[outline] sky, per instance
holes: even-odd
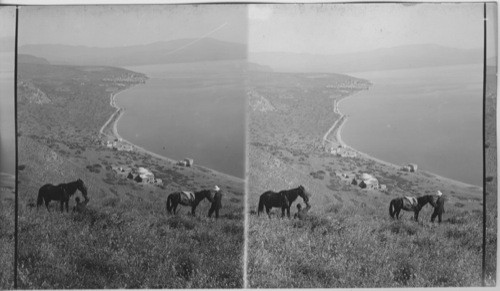
[[[375,49],[415,44],[435,44],[462,49],[481,48],[483,43],[483,3],[413,4],[386,4],[332,4],[250,5],[249,10],[249,52],[286,52],[320,54],[325,54],[329,55],[354,52],[367,51]]]
[[[63,6],[41,7],[21,7],[19,23],[19,45],[30,44],[56,44],[79,45],[94,47],[111,47],[135,45],[143,45],[156,42],[184,38],[198,38],[204,36],[226,41],[246,43],[247,39],[247,11],[245,5],[142,5],[98,6]]]
[[[0,41],[8,41],[12,46],[10,51],[1,51],[0,54],[0,172],[15,174],[15,146],[14,93],[14,56],[15,16],[15,7],[0,7]]]

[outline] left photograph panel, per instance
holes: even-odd
[[[247,54],[247,11],[244,5],[135,5],[131,6],[86,6],[19,7],[17,85],[19,226],[18,230],[17,287],[24,289],[178,288],[243,288],[244,208],[245,140],[245,81]],[[13,205],[6,195],[5,206]]]
[[[15,112],[14,108],[15,100],[14,92],[15,84],[14,76],[15,58],[15,7],[0,7],[0,290],[11,289],[14,287],[14,251],[15,243],[14,239],[15,229],[15,153]]]

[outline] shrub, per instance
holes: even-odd
[[[381,231],[388,230],[395,234],[405,233],[409,235],[415,235],[418,231],[418,226],[412,223],[413,224],[407,224],[404,222],[400,221],[396,221],[396,222],[382,228],[381,227]]]
[[[227,213],[220,216],[224,218],[226,219],[233,220],[244,220],[243,213]],[[256,214],[256,212],[254,211],[250,211],[250,214]]]
[[[332,205],[328,207],[325,211],[327,213],[335,213],[335,214],[339,212],[343,207],[343,204],[332,204]]]
[[[415,278],[415,270],[414,266],[410,263],[406,261],[402,262],[401,262],[397,265],[396,270],[393,271],[394,281],[398,283],[406,286],[411,279]]]
[[[238,224],[230,223],[232,224],[228,224],[224,225],[222,229],[224,233],[232,235],[243,235],[244,231],[243,225],[242,224]]]
[[[170,218],[169,218],[167,224],[168,222],[169,227],[176,229],[183,227],[184,228],[190,230],[195,228],[196,224],[196,223],[188,219],[181,216],[174,216]]]
[[[120,200],[119,198],[115,197],[105,199],[102,203],[102,206],[107,207],[115,207],[119,204]]]
[[[177,259],[175,265],[175,271],[177,276],[182,278],[185,280],[190,280],[192,276],[196,271],[199,265],[198,258],[193,254],[188,252],[186,253],[182,253]]]
[[[229,200],[229,201],[233,203],[239,203],[242,201],[240,199],[236,198],[234,198],[234,197]]]
[[[192,237],[192,239],[202,244],[208,244],[212,242],[213,242],[214,239],[210,232],[206,231],[196,232]]]

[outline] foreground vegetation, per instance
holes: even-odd
[[[243,226],[230,219],[222,219],[217,221],[203,217],[191,217],[187,215],[168,216],[160,205],[150,202],[139,206],[129,200],[121,202],[117,199],[109,199],[100,209],[92,208],[81,214],[69,214],[49,213],[45,211],[27,210],[20,220],[20,237],[21,245],[19,255],[19,287],[24,289],[39,288],[88,288],[92,289],[103,288],[236,288],[241,286],[242,274],[238,272],[242,263],[239,257],[231,258],[226,254],[239,254],[243,240]]]
[[[485,146],[486,162],[486,171],[485,175],[486,179],[486,197],[485,201],[486,205],[486,255],[485,278],[487,286],[496,286],[497,258],[497,232],[498,208],[497,204],[498,194],[497,147],[496,123],[497,105],[497,67],[488,67],[487,76],[487,94],[485,104],[486,109],[485,124],[486,142]]]
[[[14,248],[15,240],[14,242],[15,228],[14,222],[15,214],[15,177],[4,173],[0,173],[0,263],[0,289],[4,290],[7,289],[13,289],[14,285]]]
[[[98,132],[114,110],[110,105],[110,94],[144,81],[143,75],[117,68],[38,65],[20,65],[19,101],[20,131],[18,135],[19,149],[19,226],[18,287],[24,289],[154,288],[237,288],[243,286],[243,181],[202,167],[181,167],[168,160],[155,157],[141,151],[124,152],[107,148]],[[51,202],[51,213],[43,207],[36,209],[36,199],[39,187],[47,183],[56,184],[74,181],[80,177],[88,187],[89,205],[84,213],[59,213],[57,202]],[[225,194],[220,219],[207,219],[210,203],[205,200],[197,207],[197,217],[189,215],[190,208],[183,206],[175,216],[167,215],[165,205],[168,194],[175,191],[210,189],[217,184]],[[164,182],[162,186],[137,183],[114,170],[120,166],[148,168]],[[78,193],[70,199],[70,207],[75,205],[74,199],[82,195]]]
[[[390,219],[386,211],[386,205],[368,205],[362,208],[335,204],[327,205],[325,212],[316,212],[306,220],[270,219],[265,216],[258,217],[251,215],[249,223],[249,249],[251,250],[248,263],[249,285],[270,288],[322,288],[432,287],[459,286],[481,286],[481,257],[482,215],[478,212],[472,213],[451,210],[446,213],[447,218],[441,225],[428,223],[431,212],[430,205],[421,215],[421,223],[416,223],[410,219],[411,213],[405,213],[400,221]]]

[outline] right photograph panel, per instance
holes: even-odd
[[[484,50],[484,3],[422,4],[386,4],[249,5],[249,57],[247,124],[248,182],[247,286],[251,288],[319,288],[480,286],[483,282],[483,184],[489,190],[488,211],[493,211],[488,223],[487,258],[486,277],[488,284],[496,284],[496,162],[495,119],[497,57],[496,4],[487,5],[488,42]],[[486,94],[488,109],[486,116],[486,141],[483,146],[483,60],[486,51],[488,82]],[[487,147],[489,172],[483,173],[483,147]]]

